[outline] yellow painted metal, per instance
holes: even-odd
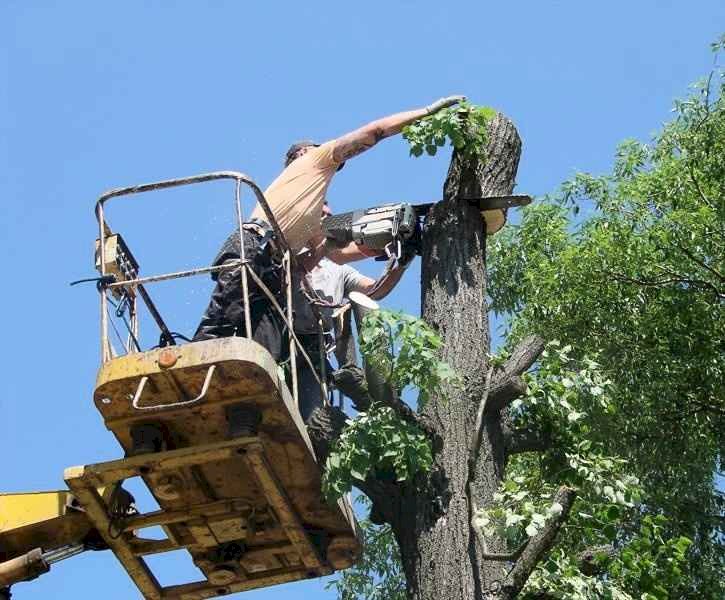
[[[136,555],[125,539],[120,536],[114,538],[108,507],[93,485],[88,485],[84,478],[84,467],[72,467],[65,470],[65,480],[74,494],[83,505],[89,517],[93,521],[104,540],[113,551],[146,599],[157,600],[161,597],[161,586],[144,561]]]
[[[62,491],[32,492],[28,493],[0,493],[0,534],[45,520],[60,517],[66,514],[69,504],[72,500],[72,495],[66,490]]]
[[[244,456],[250,468],[263,490],[264,494],[276,513],[277,517],[289,540],[297,550],[303,563],[307,568],[318,570],[320,575],[330,573],[331,569],[323,567],[320,556],[303,527],[293,505],[273,471],[266,458],[262,444],[258,442],[249,445]]]
[[[93,526],[85,514],[74,503],[74,498],[68,490],[24,493],[0,493],[0,560],[5,560],[22,555],[35,548],[41,548],[45,551],[68,545],[79,543],[93,530]]]
[[[105,422],[127,452],[127,458],[66,470],[65,480],[86,509],[95,526],[146,598],[174,598],[194,600],[326,574],[352,565],[361,550],[356,521],[347,500],[331,506],[321,497],[319,468],[303,421],[274,360],[265,349],[247,338],[226,338],[130,354],[110,361],[100,367],[93,399]],[[132,477],[141,477],[160,505],[159,510],[114,521],[103,498],[94,493],[97,486],[108,486]],[[204,578],[195,583],[161,588],[142,556],[173,550],[187,550]],[[133,456],[132,426],[153,426],[163,438],[161,451]],[[228,419],[229,408],[250,410],[259,416],[258,431],[234,438]],[[138,527],[162,526],[169,539],[151,541],[136,536]],[[229,558],[228,544],[236,545],[241,553]]]

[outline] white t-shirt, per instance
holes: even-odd
[[[320,298],[338,306],[353,291],[361,291],[362,282],[367,278],[349,265],[340,265],[326,258],[322,258],[318,264],[307,276],[308,281]],[[296,333],[305,334],[318,332],[316,319],[307,299],[300,290],[301,282],[297,281],[294,286],[293,304],[295,312],[295,319],[294,328]],[[323,319],[323,324],[326,331],[332,329],[332,315],[334,308],[319,306]]]

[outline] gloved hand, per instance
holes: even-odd
[[[426,111],[428,115],[432,114],[440,110],[457,104],[466,100],[466,97],[462,95],[454,95],[442,98],[434,102],[426,107]]]

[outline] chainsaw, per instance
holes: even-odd
[[[435,202],[421,204],[399,203],[391,203],[329,216],[322,221],[324,235],[340,246],[345,246],[351,242],[381,251],[380,259],[393,258],[400,259],[405,251],[420,255],[422,251],[422,235],[427,215]],[[505,215],[506,209],[528,205],[533,200],[527,195],[506,195],[475,198],[465,198],[464,200],[481,211],[485,221],[487,212],[497,211]],[[502,219],[498,227],[504,223]]]

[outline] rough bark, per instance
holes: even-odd
[[[492,413],[496,413],[506,406],[513,400],[525,393],[526,387],[521,375],[528,370],[539,357],[544,349],[544,340],[537,336],[531,336],[524,339],[515,349],[502,368],[496,370],[491,387],[488,408]]]
[[[485,225],[479,212],[457,198],[507,194],[513,191],[520,153],[520,139],[513,124],[503,116],[497,116],[490,124],[486,161],[479,158],[467,159],[454,153],[444,189],[444,200],[432,209],[425,234],[422,262],[422,316],[427,323],[438,330],[444,341],[443,357],[463,379],[463,386],[446,390],[445,398],[432,398],[423,411],[442,439],[442,448],[436,453],[433,479],[427,493],[407,491],[406,510],[399,521],[392,523],[401,551],[410,597],[416,600],[458,600],[491,597],[501,585],[501,563],[483,559],[470,526],[470,507],[466,491],[469,478],[469,449],[474,435],[476,416],[484,390],[490,341],[486,302],[486,246]],[[503,476],[505,449],[500,419],[493,416],[484,420],[481,444],[470,482],[471,492],[478,506],[488,506]],[[500,541],[490,540],[488,552],[505,552]]]
[[[528,452],[541,452],[545,451],[551,447],[552,443],[551,434],[547,431],[541,431],[524,428],[510,428],[506,422],[504,425],[504,437],[507,456]]]

